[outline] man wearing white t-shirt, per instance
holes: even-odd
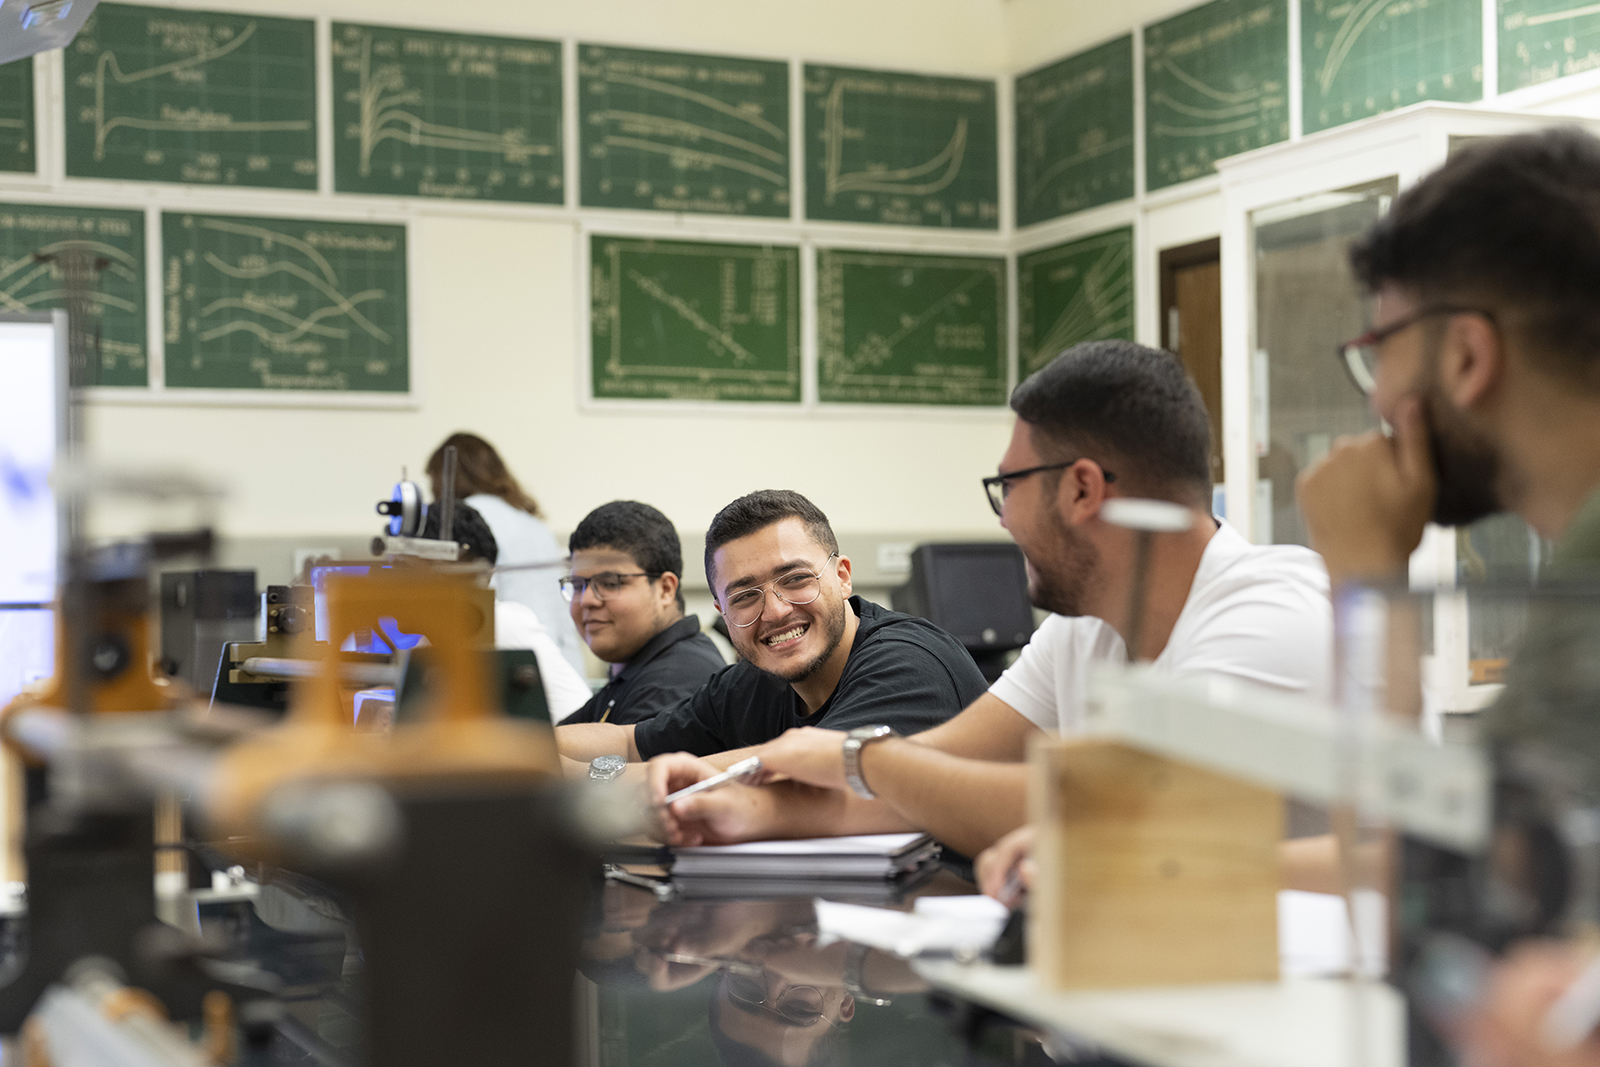
[[[1027,742],[1041,730],[1071,735],[1081,728],[1089,665],[1095,660],[1125,660],[1136,535],[1103,519],[1101,505],[1114,497],[1151,498],[1179,504],[1193,514],[1189,531],[1155,535],[1149,560],[1138,657],[1174,675],[1224,675],[1285,692],[1326,695],[1331,674],[1332,616],[1326,573],[1314,552],[1293,546],[1255,546],[1210,515],[1209,425],[1199,394],[1174,356],[1128,342],[1103,340],[1070,348],[1019,386],[1010,401],[1018,419],[997,475],[985,480],[994,509],[1025,554],[1032,602],[1054,613],[995,686],[950,721],[909,739],[857,731],[794,730],[757,750],[767,771],[791,781],[702,793],[678,802],[663,814],[663,834],[674,844],[924,829],[972,856],[1026,821]],[[652,760],[651,786],[656,798],[715,772],[706,762],[678,753]]]

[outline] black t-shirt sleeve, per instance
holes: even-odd
[[[684,751],[700,756],[711,755],[736,746],[728,742],[724,724],[729,702],[730,678],[738,670],[737,665],[725,668],[679,703],[635,725],[634,742],[642,759],[648,760],[662,753]]]
[[[915,734],[944,722],[960,712],[968,701],[959,690],[948,666],[932,651],[912,641],[883,637],[877,650],[871,656],[860,656],[860,663],[842,683],[830,705],[816,725],[830,729],[843,730],[870,725],[888,725],[899,735]]]

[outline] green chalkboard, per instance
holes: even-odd
[[[562,204],[563,200],[562,103],[561,47],[560,42],[453,34],[333,22],[331,31],[333,67],[334,185],[341,192]]]
[[[87,252],[103,263],[90,302],[91,313],[98,319],[98,354],[90,353],[88,384],[108,386],[148,386],[146,295],[145,218],[143,211],[0,203],[0,312],[24,312],[66,307],[60,260],[46,258],[73,251]]]
[[[0,65],[0,171],[32,172],[36,171],[34,89],[33,61],[31,57]]]
[[[997,229],[999,224],[996,83],[988,81],[807,65],[804,77],[806,152],[806,214],[809,219],[950,228]]]
[[[791,214],[789,91],[789,66],[783,62],[581,45],[579,52],[580,191],[583,206],[787,217]]]
[[[1003,403],[1007,395],[1006,262],[1003,258],[905,254],[888,252],[822,249],[817,252],[819,399],[826,402],[863,403],[991,405]]]
[[[1145,28],[1146,188],[1154,190],[1213,173],[1215,160],[1289,138],[1288,78],[1289,74],[1288,0],[1216,0]]]
[[[793,247],[679,242],[594,235],[591,239],[591,287],[592,391],[593,397],[732,401],[791,402],[800,400],[800,328],[798,248]]]
[[[1426,100],[1475,101],[1482,97],[1482,4],[1477,0],[1300,0],[1304,131],[1310,133]]]
[[[1066,348],[1083,341],[1109,339],[1134,339],[1133,230],[1126,227],[1018,256],[1019,324],[1019,375],[1024,377],[1039,369]]]
[[[167,387],[275,390],[405,392],[409,388],[408,355],[406,229],[398,225],[275,218],[163,213],[162,284],[165,379]]]
[[[1132,37],[1127,35],[1016,79],[1016,220],[1021,227],[1134,195],[1134,113]]]
[[[314,189],[317,184],[314,22],[249,15],[101,3],[64,53],[66,174],[75,177]]]
[[[1600,68],[1600,6],[1589,0],[1498,0],[1499,91],[1505,92]]]

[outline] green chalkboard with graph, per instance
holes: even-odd
[[[96,265],[88,306],[95,323],[86,378],[90,385],[142,387],[149,385],[146,302],[145,217],[142,211],[47,205],[0,203],[0,311],[15,313],[66,307],[66,293],[63,281],[65,258],[78,253]]]
[[[817,252],[818,399],[826,402],[857,403],[997,405],[1007,397],[1006,262],[1003,258],[824,249]]]
[[[339,192],[557,204],[564,201],[562,134],[562,59],[560,42],[466,35],[334,22],[332,28],[334,183]]]
[[[1085,340],[1134,339],[1133,230],[1125,227],[1018,256],[1019,378],[1038,370],[1066,348]]]
[[[1301,47],[1304,131],[1310,133],[1426,100],[1475,101],[1483,97],[1482,4],[1477,0],[1301,0]]]
[[[584,44],[579,46],[578,83],[581,203],[585,206],[788,218],[792,211],[788,63],[754,59],[629,49]]]
[[[1125,36],[1017,78],[1015,89],[1016,137],[1016,220],[1021,227],[1134,195],[1134,82],[1132,36]]]
[[[918,75],[807,64],[804,76],[806,159],[806,215],[808,219],[944,228],[997,229],[999,222],[996,87],[994,81]]]
[[[94,11],[73,43],[64,50],[66,174],[73,177],[310,189],[317,188],[316,83],[313,21],[253,15],[103,3]]]
[[[1215,160],[1289,138],[1288,76],[1289,70],[1288,0],[1216,0],[1145,28],[1144,34],[1146,188],[1151,191],[1214,173]]]
[[[31,57],[0,65],[0,171],[34,172],[36,168],[34,90],[33,61]]]
[[[605,399],[667,399],[717,401],[796,402],[801,398],[799,276],[799,255],[796,247],[672,241],[595,235],[591,237],[590,287],[592,396]]]
[[[172,212],[162,214],[162,286],[165,383],[169,387],[280,391],[404,393],[409,389],[406,230],[403,225]]]
[[[1498,0],[1498,79],[1500,92],[1507,92],[1600,68],[1600,5],[1587,0]]]

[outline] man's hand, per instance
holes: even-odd
[[[1538,941],[1519,944],[1495,968],[1483,1006],[1464,1026],[1465,1062],[1484,1067],[1595,1067],[1600,1064],[1600,1039],[1592,1034],[1571,1049],[1551,1049],[1541,1033],[1548,1011],[1583,969],[1586,959],[1569,943]]]
[[[1396,406],[1393,438],[1377,432],[1339,439],[1327,457],[1301,474],[1297,482],[1297,497],[1309,531],[1312,547],[1324,556],[1334,586],[1350,580],[1388,579],[1403,575],[1411,552],[1416,548],[1434,508],[1437,486],[1421,401],[1416,396],[1406,396]]]
[[[846,732],[809,727],[789,729],[776,740],[759,747],[755,752],[762,758],[763,780],[780,775],[808,785],[842,790],[847,788],[844,772],[842,751]]]
[[[683,799],[669,806],[664,806],[665,796],[722,772],[706,760],[681,752],[657,756],[647,764],[647,795],[657,813],[658,828],[655,834],[664,843],[675,846],[695,846],[763,839],[773,835],[775,824],[770,791],[736,784],[727,785]]]
[[[975,871],[981,892],[998,900],[1009,908],[1017,907],[1026,891],[1032,886],[1035,876],[1035,866],[1031,857],[1034,835],[1032,826],[1023,826],[1007,834],[989,848],[980,853],[975,862]]]

